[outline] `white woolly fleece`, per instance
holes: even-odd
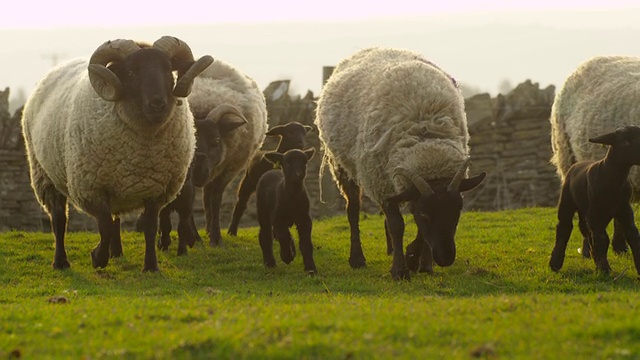
[[[52,184],[67,197],[72,204],[84,211],[99,204],[110,203],[113,215],[143,207],[143,199],[155,199],[164,205],[174,199],[183,184],[195,148],[195,132],[192,115],[187,103],[175,107],[174,112],[161,128],[156,130],[117,116],[118,103],[108,102],[99,97],[90,84],[87,68],[88,60],[72,60],[52,70],[37,85],[25,106],[22,124],[31,171],[32,185],[39,202],[44,203],[40,196],[46,187]]]
[[[551,138],[553,153],[551,161],[557,168],[558,174],[563,181],[570,166],[577,161],[602,159],[605,155],[607,148],[601,145],[588,142],[589,138],[605,134],[625,125],[640,125],[640,58],[627,56],[599,56],[585,61],[570,75],[556,95],[552,109],[550,120],[551,124]],[[640,170],[635,165],[630,172],[629,179],[635,192],[640,191]]]
[[[346,171],[349,177],[357,182],[371,198],[380,203],[387,198],[407,189],[410,185],[406,178],[393,176],[394,169],[399,166],[412,170],[427,180],[452,178],[469,153],[468,142],[469,138],[463,97],[451,77],[417,53],[406,50],[383,48],[370,48],[358,52],[340,62],[322,91],[318,103],[316,123],[331,164],[335,163]]]
[[[223,154],[221,163],[212,170],[210,180],[223,176],[230,180],[246,167],[261,146],[265,138],[267,129],[267,110],[264,95],[254,80],[223,61],[217,59],[195,79],[191,93],[188,98],[190,106],[196,118],[204,118],[213,109],[219,105],[226,104],[232,105],[239,109],[248,121],[246,125],[240,126],[222,138]]]

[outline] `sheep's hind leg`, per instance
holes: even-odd
[[[92,264],[94,268],[103,268],[107,266],[110,255],[110,244],[115,226],[114,219],[107,205],[98,211],[91,211],[91,213],[97,220],[100,237],[100,241],[96,247],[91,251]]]
[[[299,221],[296,225],[299,237],[299,241],[300,251],[303,261],[304,267],[305,272],[310,275],[313,275],[317,273],[317,269],[313,257],[313,247],[311,238],[312,226],[312,221],[310,217],[306,216],[303,220]]]
[[[354,181],[349,178],[346,172],[340,167],[336,166],[334,173],[337,179],[338,184],[346,201],[347,214],[350,227],[350,242],[351,240],[349,263],[352,268],[359,268],[366,267],[366,260],[363,252],[360,238],[359,223],[359,219],[361,195],[361,189]]]
[[[67,198],[52,185],[49,185],[42,195],[43,201],[48,213],[49,213],[52,229],[55,239],[55,248],[53,266],[54,269],[65,269],[70,267],[65,248],[64,241],[67,223]]]
[[[113,223],[112,236],[110,243],[110,257],[115,258],[123,256],[123,251],[121,235],[120,228],[121,230],[121,221],[119,216],[116,216]]]
[[[394,248],[393,257],[393,263],[390,271],[394,280],[410,280],[411,278],[410,272],[405,261],[403,249],[404,221],[401,212],[396,204],[384,204],[383,209],[391,236],[393,241]]]
[[[170,219],[171,210],[166,207],[160,211],[159,216],[159,230],[160,236],[158,240],[157,246],[159,250],[163,251],[167,251],[171,243],[171,239],[170,235],[171,231],[171,217]]]

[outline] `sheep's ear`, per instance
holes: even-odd
[[[282,135],[283,130],[285,126],[283,125],[279,125],[270,129],[266,134],[268,136],[273,136]]]
[[[463,192],[468,191],[474,188],[480,184],[484,179],[486,176],[486,172],[484,172],[480,173],[480,174],[470,178],[462,180],[459,187],[458,186],[459,192]]]
[[[592,138],[589,138],[589,142],[594,143],[608,145],[613,145],[617,143],[617,136],[616,132],[612,132],[607,134],[606,134]]]
[[[278,152],[269,152],[264,154],[264,158],[275,165],[281,164],[283,159],[283,154]]]
[[[420,197],[420,193],[416,187],[415,186],[411,186],[410,188],[401,193],[391,197],[387,198],[385,201],[389,203],[399,203],[418,199]]]
[[[315,153],[315,148],[310,148],[305,150],[304,151],[305,155],[306,153],[307,159],[308,161],[312,159]]]
[[[219,120],[218,124],[221,135],[222,134],[232,131],[239,127],[247,124],[247,119],[240,117],[233,113],[224,114]]]
[[[312,129],[313,131],[313,127],[312,126],[304,125],[303,126],[304,128],[306,133],[309,133]]]

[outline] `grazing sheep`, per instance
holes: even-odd
[[[295,148],[284,153],[274,152],[265,153],[264,158],[274,164],[279,164],[281,169],[273,169],[266,172],[259,180],[256,191],[258,220],[260,225],[259,236],[259,241],[262,251],[265,266],[270,267],[276,266],[273,254],[273,235],[277,239],[280,245],[280,256],[282,261],[288,264],[295,258],[295,244],[289,229],[294,224],[298,230],[300,251],[303,259],[304,269],[309,275],[317,272],[313,257],[313,247],[311,239],[312,221],[309,213],[310,205],[308,195],[304,183],[308,161],[312,158],[315,152],[314,147],[303,151]]]
[[[30,169],[31,183],[36,197],[50,217],[56,244],[53,267],[61,270],[70,266],[64,246],[67,218],[67,201],[97,219],[101,241],[91,253],[93,267],[105,267],[110,257],[122,256],[119,214],[143,207],[147,217],[144,231],[146,248],[143,271],[158,271],[155,247],[159,210],[174,199],[183,184],[195,145],[193,118],[188,105],[179,99],[188,95],[194,78],[214,60],[206,55],[195,62],[189,46],[177,38],[165,36],[150,45],[124,40],[107,41],[96,50],[89,60],[74,60],[53,69],[39,82],[25,105],[22,123]],[[177,70],[177,81],[172,75]]]
[[[556,167],[559,177],[563,183],[570,166],[578,161],[602,159],[606,152],[603,147],[596,144],[589,143],[587,139],[609,132],[626,125],[640,125],[640,109],[637,105],[637,94],[640,89],[640,58],[628,56],[598,56],[584,62],[570,75],[556,95],[550,116],[551,130],[551,142],[553,153],[551,161]],[[614,234],[612,240],[613,249],[617,254],[628,251],[623,232],[618,230],[620,224],[614,219]],[[633,192],[640,195],[640,168],[632,167],[629,178]],[[590,257],[589,243],[584,239],[582,252],[583,256]]]
[[[257,183],[262,175],[273,168],[273,164],[263,157],[265,153],[261,151],[252,159],[238,188],[238,199],[234,207],[232,219],[228,229],[228,234],[233,236],[237,235],[238,228],[241,217],[246,209],[247,203],[251,195],[256,189]],[[277,152],[282,153],[292,149],[303,149],[305,145],[305,136],[313,127],[304,125],[294,121],[283,125],[275,126],[266,133],[267,136],[279,136],[280,140],[276,150]]]
[[[485,178],[485,173],[469,179],[464,179],[469,164],[468,133],[463,97],[452,78],[420,55],[411,51],[385,48],[370,48],[358,52],[340,62],[323,89],[318,102],[316,122],[325,151],[324,163],[329,163],[333,176],[347,201],[347,210],[351,231],[350,265],[355,268],[366,266],[359,235],[359,214],[361,188],[375,201],[380,204],[385,215],[385,229],[393,248],[393,262],[391,273],[394,279],[409,279],[410,275],[403,253],[404,222],[398,204],[408,201],[419,229],[435,262],[441,266],[451,265],[455,258],[455,232],[462,207],[461,193],[477,186]]]
[[[215,158],[210,157],[196,158],[194,165],[194,180],[196,186],[203,186],[203,198],[205,213],[206,229],[211,246],[220,246],[222,238],[220,228],[220,209],[223,193],[229,182],[246,167],[259,149],[264,139],[267,128],[267,111],[264,96],[254,80],[222,61],[216,61],[194,81],[192,94],[189,98],[189,103],[196,119],[206,118],[213,125],[218,125],[220,135],[216,137],[221,146]],[[233,132],[227,129],[227,123],[237,127]]]
[[[597,271],[609,273],[611,269],[607,259],[609,240],[606,229],[612,219],[616,219],[620,225],[618,230],[622,231],[633,255],[635,267],[640,276],[640,236],[634,222],[634,213],[630,205],[631,187],[627,178],[633,165],[640,165],[640,126],[625,126],[613,132],[589,139],[590,143],[609,145],[606,156],[600,161],[580,161],[571,166],[565,175],[558,207],[558,223],[556,229],[556,240],[549,264],[553,271],[559,271],[563,265],[567,244],[571,234],[574,214],[578,212],[580,229],[584,237],[588,239]]]

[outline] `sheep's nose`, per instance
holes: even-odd
[[[152,100],[151,100],[148,105],[150,110],[156,113],[160,113],[164,111],[166,106],[166,102],[162,99],[160,98],[156,98]]]

